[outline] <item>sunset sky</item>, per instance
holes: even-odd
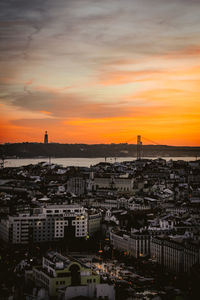
[[[11,142],[43,142],[44,131],[48,130],[50,142],[69,143],[123,143],[129,141],[136,144],[136,136],[139,134],[160,144],[177,145],[200,146],[200,0],[4,0],[0,0],[0,143]]]

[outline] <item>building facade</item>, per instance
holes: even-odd
[[[176,273],[185,272],[185,273],[189,272],[192,266],[200,262],[200,244],[188,241],[180,240],[174,240],[167,237],[152,237],[151,244],[151,257],[158,263],[164,267]]]
[[[143,232],[131,233],[130,235],[124,234],[120,232],[116,233],[112,232],[110,234],[110,239],[114,249],[118,249],[119,251],[123,251],[127,254],[132,256],[136,258],[143,257],[150,255],[150,235],[147,233]]]
[[[100,284],[100,276],[76,259],[74,259],[71,257],[65,257],[59,253],[53,252],[49,252],[44,258],[43,256],[42,266],[33,268],[33,281],[40,287],[44,287],[49,292],[49,296],[53,297],[57,297],[59,289],[62,289],[71,286],[79,286],[91,284]]]
[[[93,181],[92,182],[92,189],[95,190],[104,188],[108,188],[115,189],[122,192],[129,192],[133,191],[133,187],[134,179],[132,178],[122,178],[104,177],[95,177]]]
[[[40,209],[36,209],[31,213],[24,214],[20,214],[13,216],[9,216],[1,220],[0,225],[0,238],[4,241],[8,243],[15,244],[24,244],[34,242],[41,242],[56,241],[67,238],[82,238],[87,236],[88,226],[88,218],[87,213],[84,208],[77,205],[49,205]]]
[[[82,296],[86,297],[90,299],[104,299],[111,300],[115,300],[115,290],[113,285],[106,284],[101,283],[103,284],[91,284],[83,286],[79,286],[73,287],[74,286],[68,287],[67,287],[64,295],[59,298],[59,300],[69,300],[73,298]]]
[[[74,177],[70,178],[67,182],[67,191],[72,193],[78,196],[83,195],[85,193],[86,189],[86,182],[84,178],[80,177]]]
[[[100,232],[101,228],[102,217],[101,213],[96,213],[88,212],[88,232],[89,236],[91,236],[95,234],[96,232]]]

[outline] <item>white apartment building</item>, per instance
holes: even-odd
[[[32,238],[37,238],[39,242],[40,241],[46,240],[48,238],[46,236],[47,232],[43,230],[43,225],[46,221],[46,216],[42,214],[38,215],[31,216],[30,214],[19,214],[16,216],[9,216],[5,219],[2,219],[0,223],[0,238],[4,241],[8,243],[19,244],[25,244],[30,242],[34,239]],[[34,235],[34,231],[33,228],[37,228],[37,236]]]
[[[13,216],[10,215],[6,218],[1,220],[0,225],[0,238],[4,241],[8,243],[17,244],[24,244],[34,242],[41,242],[54,241],[65,238],[70,237],[86,237],[87,234],[88,220],[87,214],[84,208],[77,205],[48,205],[40,209],[35,209],[32,213],[20,214]]]
[[[120,250],[118,251],[123,251],[130,255],[131,255],[137,258],[146,256],[150,254],[150,235],[147,233],[141,232],[133,233],[130,235],[125,234],[121,233],[117,233],[111,232],[110,235],[110,240],[114,248]]]
[[[60,238],[64,238],[65,236],[84,237],[87,235],[87,231],[88,217],[84,207],[81,207],[77,205],[50,205],[44,208],[43,209],[43,210],[47,217],[47,219],[53,220],[54,224],[54,238],[56,239]]]

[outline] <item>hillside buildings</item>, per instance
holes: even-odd
[[[91,298],[114,299],[114,289],[108,284],[114,282],[116,287],[125,285],[131,296],[138,296],[133,293],[136,277],[139,290],[143,284],[146,288],[156,288],[156,275],[151,272],[151,268],[165,274],[172,274],[173,278],[177,278],[181,274],[185,276],[198,273],[200,262],[200,183],[198,179],[200,175],[200,161],[191,162],[142,159],[141,160],[118,163],[102,163],[89,167],[64,167],[46,162],[17,168],[6,168],[0,172],[0,238],[5,247],[21,249],[41,249],[46,247],[63,251],[62,255],[51,251],[43,257],[42,263],[36,258],[36,262],[29,271],[35,284],[44,289],[52,296],[62,300],[80,296],[80,295]],[[84,263],[66,255],[71,251],[85,251],[89,257],[89,245],[97,262],[99,274],[95,274],[94,269]],[[141,268],[137,271],[145,274],[129,274],[131,270],[115,271],[116,260],[114,256],[123,260],[131,262],[133,268],[141,263]],[[107,267],[103,261],[104,257],[113,257],[112,268]],[[145,270],[146,264],[151,264],[149,268]]]

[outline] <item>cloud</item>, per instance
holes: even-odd
[[[189,57],[200,58],[200,45],[192,45],[188,47],[184,47],[178,50],[170,52],[167,55],[166,53],[166,58],[181,59],[187,57]]]
[[[200,1],[190,0],[82,0],[36,0],[32,1],[24,0],[0,0],[0,67],[1,71],[0,86],[0,101],[9,107],[10,120],[24,128],[33,128],[30,134],[34,134],[34,127],[38,120],[43,119],[42,124],[58,128],[64,122],[81,120],[79,131],[83,125],[85,129],[83,134],[87,134],[86,126],[91,126],[90,134],[93,128],[88,120],[98,120],[98,126],[102,125],[104,129],[112,124],[112,119],[117,117],[118,130],[126,122],[119,118],[126,118],[139,117],[143,125],[149,128],[151,124],[152,110],[157,115],[165,115],[164,108],[168,114],[174,109],[198,106],[199,98],[199,68],[192,68],[199,65],[200,43],[200,21],[199,17]],[[18,121],[13,119],[15,109],[18,113]],[[132,130],[131,120],[127,130]],[[34,116],[33,120],[28,121],[28,116]],[[143,116],[147,116],[149,122],[145,122]],[[155,130],[159,130],[159,126],[154,125]],[[116,128],[112,127],[111,136]],[[111,119],[107,124],[104,119]]]
[[[161,70],[151,69],[153,70],[147,69],[146,70],[128,71],[117,70],[101,72],[103,73],[100,75],[99,84],[106,85],[117,85],[124,84],[133,83],[137,81],[142,81],[151,80],[155,79],[155,76],[159,77],[163,74],[167,73],[167,71]]]
[[[23,95],[9,101],[11,106],[20,108],[23,110],[36,111],[40,112],[43,111],[47,112],[52,116],[62,118],[83,117],[87,117],[96,118],[116,116],[123,115],[129,115],[134,110],[130,107],[127,107],[123,102],[119,101],[107,103],[102,102],[102,103],[93,102],[87,98],[77,94],[67,93],[64,94],[56,92],[42,91],[38,92],[32,91],[27,94],[27,89]]]
[[[5,57],[15,54],[19,55],[21,50],[24,55],[27,55],[32,40],[34,36],[41,30],[44,25],[45,21],[46,9],[45,7],[46,1],[38,1],[40,0],[30,1],[20,0],[16,3],[13,1],[2,0],[0,4],[1,13],[1,24],[0,35],[1,45],[0,49],[0,53],[3,54],[2,51],[6,51]]]
[[[11,124],[22,127],[29,128],[40,128],[38,129],[44,128],[48,128],[54,126],[58,126],[62,123],[61,122],[59,119],[53,118],[46,118],[42,119],[42,118],[40,119],[21,119],[13,120],[12,119]]]
[[[51,0],[47,1],[41,1],[37,0],[33,1],[20,0],[16,2],[14,1],[1,0],[2,22],[3,26],[1,26],[2,46],[0,53],[7,59],[10,55],[21,56],[21,58],[30,61],[34,57],[43,60],[42,56],[48,57],[56,54],[76,57],[79,61],[81,53],[89,62],[95,52],[98,58],[103,48],[109,51],[103,55],[113,56],[108,53],[111,51],[123,53],[124,56],[128,54],[152,54],[165,53],[183,46],[187,41],[187,35],[190,36],[190,30],[193,31],[197,28],[198,17],[196,6],[199,7],[198,2],[193,1],[193,6],[184,1],[160,1],[154,0],[132,1],[128,0],[122,1],[96,1],[92,0],[88,1],[69,1],[61,0],[57,3]],[[176,39],[184,34],[185,40],[178,40]]]

